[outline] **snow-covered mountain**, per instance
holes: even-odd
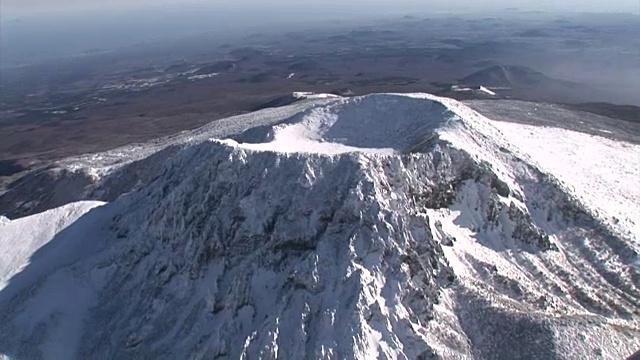
[[[395,359],[466,358],[489,359],[621,359],[640,348],[640,191],[640,146],[577,132],[489,120],[456,101],[424,94],[378,94],[352,98],[314,97],[292,105],[231,118],[163,140],[69,160],[13,188],[17,219],[0,221],[0,354],[17,359],[211,358],[250,359]],[[19,202],[19,190],[34,189],[34,202]]]

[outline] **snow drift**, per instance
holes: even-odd
[[[274,110],[258,113],[263,119],[220,137],[199,129],[186,140],[140,161],[149,172],[132,187],[108,204],[73,204],[44,213],[0,223],[1,244],[18,249],[1,259],[2,279],[11,278],[0,293],[0,352],[12,358],[259,358],[312,359],[545,358],[622,358],[640,346],[638,244],[636,223],[638,190],[626,183],[610,189],[606,178],[584,168],[597,182],[586,189],[576,179],[580,169],[568,171],[544,159],[545,152],[520,133],[538,131],[525,126],[492,122],[457,102],[424,94],[402,95],[378,94],[355,98],[334,98],[306,102],[280,118],[270,117]],[[632,165],[610,163],[609,171],[638,175],[638,147],[592,138],[593,146],[609,150],[600,156],[625,157]],[[596,202],[586,193],[604,190],[627,209]],[[587,135],[567,131],[562,138],[578,140]]]

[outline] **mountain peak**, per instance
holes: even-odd
[[[146,149],[150,155],[104,172],[91,196],[118,193],[108,204],[82,203],[0,224],[0,244],[11,244],[0,279],[11,278],[0,291],[0,353],[19,358],[34,358],[43,353],[71,358],[345,358],[590,358],[592,348],[573,346],[587,338],[616,358],[628,355],[611,343],[638,343],[637,310],[640,293],[634,272],[640,246],[632,235],[639,194],[634,184],[621,183],[622,174],[638,174],[636,148],[608,143],[586,134],[493,122],[456,101],[425,94],[376,94],[362,97],[314,99],[220,121],[168,141],[163,148]],[[587,144],[600,164],[619,161],[604,174],[582,172],[575,155],[576,144]],[[605,193],[611,196],[610,205],[601,203]],[[587,183],[576,190],[568,184]],[[101,153],[92,159],[112,159]]]
[[[435,137],[439,131],[451,126],[451,122],[464,121],[440,99],[435,97],[397,95],[391,94],[376,94],[372,95],[341,99],[327,105],[311,108],[275,125],[253,128],[233,138],[242,147],[255,150],[267,150],[285,152],[302,152],[332,154],[348,152],[390,153],[401,153],[411,150],[415,151],[415,147],[428,139]]]

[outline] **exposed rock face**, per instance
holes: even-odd
[[[441,287],[454,280],[439,245],[432,238],[428,222],[408,206],[401,175],[404,169],[400,158],[381,158],[347,154],[335,157],[296,155],[289,156],[233,150],[214,144],[204,144],[187,151],[181,162],[170,166],[151,191],[140,192],[127,200],[132,203],[154,204],[126,214],[116,220],[113,225],[128,235],[124,240],[145,239],[121,256],[122,263],[105,290],[113,303],[95,316],[96,322],[114,319],[101,326],[124,329],[116,340],[130,346],[114,349],[109,342],[99,346],[101,336],[90,334],[84,342],[114,356],[126,354],[148,355],[148,347],[135,348],[139,343],[157,342],[168,335],[164,326],[156,326],[143,334],[135,332],[141,325],[128,322],[161,299],[165,306],[147,321],[171,324],[170,318],[179,316],[169,304],[184,303],[201,313],[181,327],[179,336],[185,339],[192,354],[239,357],[243,354],[274,354],[287,358],[315,358],[331,354],[339,358],[375,356],[377,352],[395,352],[400,343],[421,343],[419,330],[432,318],[432,306]],[[406,356],[414,358],[431,349],[425,342],[406,351]],[[132,282],[126,274],[151,274],[156,281]],[[155,294],[132,299],[129,293]],[[172,349],[159,348],[157,356]],[[177,286],[185,287],[178,295],[175,290]],[[382,341],[387,345],[379,349],[376,344]]]

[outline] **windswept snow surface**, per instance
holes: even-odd
[[[640,283],[638,235],[638,147],[572,131],[490,121],[457,101],[424,94],[376,94],[352,98],[316,96],[305,102],[224,120],[153,144],[122,150],[123,162],[115,151],[65,163],[80,171],[101,168],[99,191],[118,195],[109,203],[85,212],[100,203],[76,203],[17,220],[0,220],[0,241],[8,255],[0,257],[4,287],[0,292],[0,354],[19,359],[121,358],[402,359],[455,358],[496,359],[621,359],[640,348]]]
[[[640,145],[626,143],[592,135],[557,128],[532,126],[501,122],[492,123],[508,138],[518,140],[513,142],[513,146],[521,153],[530,156],[529,160],[542,170],[555,176],[590,209],[592,209],[600,219],[640,244]]]
[[[0,336],[3,340],[12,338],[16,339],[25,334],[31,334],[26,338],[35,339],[42,330],[48,336],[38,339],[39,350],[43,357],[61,359],[72,358],[83,330],[83,322],[88,308],[95,299],[96,292],[91,289],[100,285],[97,278],[82,279],[69,270],[61,270],[65,266],[84,261],[86,256],[99,244],[103,242],[96,228],[100,224],[96,221],[78,221],[89,212],[105,203],[92,201],[83,201],[70,204],[38,214],[0,224],[0,304],[0,317],[5,321],[8,314],[14,314],[11,325],[6,323]],[[36,295],[23,298],[29,311],[19,311],[21,297],[34,291]],[[16,326],[18,331],[9,331],[10,326]],[[4,347],[0,352],[4,355],[9,355]],[[50,333],[48,329],[55,329],[56,333]],[[93,269],[85,268],[88,272]],[[75,266],[76,271],[80,268]]]
[[[56,235],[94,207],[102,205],[102,202],[84,201],[74,203],[55,209],[50,210],[43,213],[12,221],[0,219],[0,247],[3,251],[0,255],[0,290],[5,288],[7,281],[16,274],[23,270],[29,263],[29,257],[48,242]]]

